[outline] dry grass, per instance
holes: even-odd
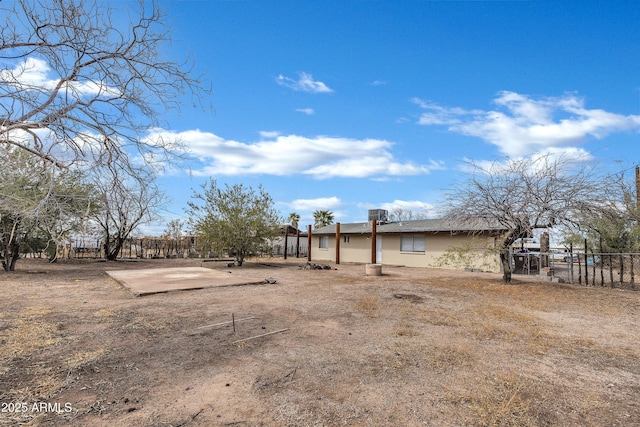
[[[532,283],[506,285],[483,274],[481,278],[416,269],[389,268],[383,277],[365,277],[363,266],[342,265],[334,271],[300,271],[296,268],[268,269],[268,275],[278,278],[278,286],[223,288],[133,298],[111,280],[97,274],[83,280],[82,287],[62,287],[83,273],[76,265],[68,275],[14,275],[25,283],[16,285],[0,276],[8,308],[0,313],[0,401],[71,401],[74,407],[73,419],[51,414],[0,419],[0,425],[180,425],[465,425],[469,426],[608,425],[632,425],[640,416],[640,409],[635,398],[640,390],[640,346],[637,341],[639,293]],[[228,317],[229,313],[257,315],[254,329],[238,338],[286,326],[290,332],[232,345],[228,328],[189,333],[196,328]],[[40,267],[64,270],[64,265]],[[96,264],[86,267],[92,274]]]
[[[0,348],[0,360],[5,360],[16,357],[23,357],[36,351],[50,346],[60,341],[60,337],[56,333],[57,328],[55,324],[50,323],[45,319],[47,315],[51,313],[51,309],[43,307],[31,306],[21,312],[13,322],[9,323],[5,329],[0,331],[0,340],[3,344]],[[4,362],[2,365],[6,368],[6,364]]]
[[[397,337],[413,337],[419,335],[419,333],[417,329],[411,325],[409,321],[404,319],[398,322],[392,329],[392,334]]]
[[[424,352],[427,363],[430,368],[439,372],[444,372],[463,367],[470,366],[475,360],[472,351],[474,349],[459,343],[450,344],[444,343],[432,342],[424,348]]]
[[[370,318],[376,318],[380,316],[380,302],[378,297],[374,296],[360,298],[355,304],[355,309]]]
[[[544,411],[546,397],[544,393],[535,382],[514,372],[505,372],[482,380],[473,384],[464,399],[473,416],[471,421],[473,425],[491,427],[498,426],[531,427],[540,425],[540,419]]]
[[[99,349],[94,351],[83,351],[75,353],[69,356],[66,361],[67,366],[69,370],[77,369],[84,365],[95,362],[107,351],[104,349]]]
[[[428,324],[438,326],[448,326],[457,327],[461,325],[461,319],[457,313],[437,307],[425,307],[420,309],[420,313],[416,316],[416,320]]]

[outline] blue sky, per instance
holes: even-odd
[[[196,72],[205,74],[213,89],[210,99],[214,112],[192,109],[187,101],[181,113],[164,117],[166,127],[156,132],[179,137],[198,160],[161,178],[161,184],[172,201],[164,213],[165,221],[185,217],[184,209],[192,191],[210,176],[222,184],[264,185],[284,217],[294,210],[302,216],[301,225],[312,223],[312,210],[331,209],[339,222],[366,221],[367,209],[399,207],[433,215],[447,190],[465,177],[464,162],[526,157],[546,153],[578,157],[597,164],[603,170],[620,168],[619,159],[629,166],[640,160],[640,3],[634,1],[345,1],[164,1],[159,4],[168,16],[174,44],[166,54],[179,61],[188,50],[195,58]]]

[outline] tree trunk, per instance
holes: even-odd
[[[15,265],[17,261],[19,258],[19,245],[15,244],[14,246],[13,244],[13,249],[11,259],[9,265],[9,271],[15,271]]]
[[[512,274],[510,260],[509,261],[510,249],[513,244],[517,239],[527,237],[527,233],[525,227],[519,224],[506,235],[502,244],[500,252],[500,260],[502,265],[503,271],[503,282],[507,283],[511,283]]]
[[[507,283],[511,283],[512,273],[511,268],[509,260],[509,252],[507,248],[507,251],[501,251],[500,256],[500,260],[502,265],[503,271],[503,282]]]
[[[19,245],[13,242],[5,246],[4,251],[4,255],[2,261],[2,265],[3,269],[7,272],[11,271],[15,271],[15,265],[19,257]]]
[[[106,252],[106,256],[107,260],[111,261],[115,261],[117,258],[122,248],[124,242],[123,240],[118,238],[115,247],[107,253]]]

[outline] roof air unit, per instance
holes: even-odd
[[[383,209],[371,209],[373,210],[368,210],[368,221],[371,221],[376,220],[377,222],[384,223],[388,222],[388,211]]]

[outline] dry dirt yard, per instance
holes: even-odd
[[[0,274],[2,305],[0,320],[0,425],[162,426],[640,426],[640,292],[518,280],[513,285],[502,284],[498,275],[384,266],[382,277],[365,277],[363,265],[339,265],[330,270],[298,270],[304,260],[254,260],[240,268],[277,279],[276,284],[203,289],[136,297],[104,273],[107,269],[201,265],[197,260],[160,260],[108,263],[92,261],[48,264],[42,260],[20,260],[16,273]],[[275,333],[246,341],[235,341],[271,332]]]

